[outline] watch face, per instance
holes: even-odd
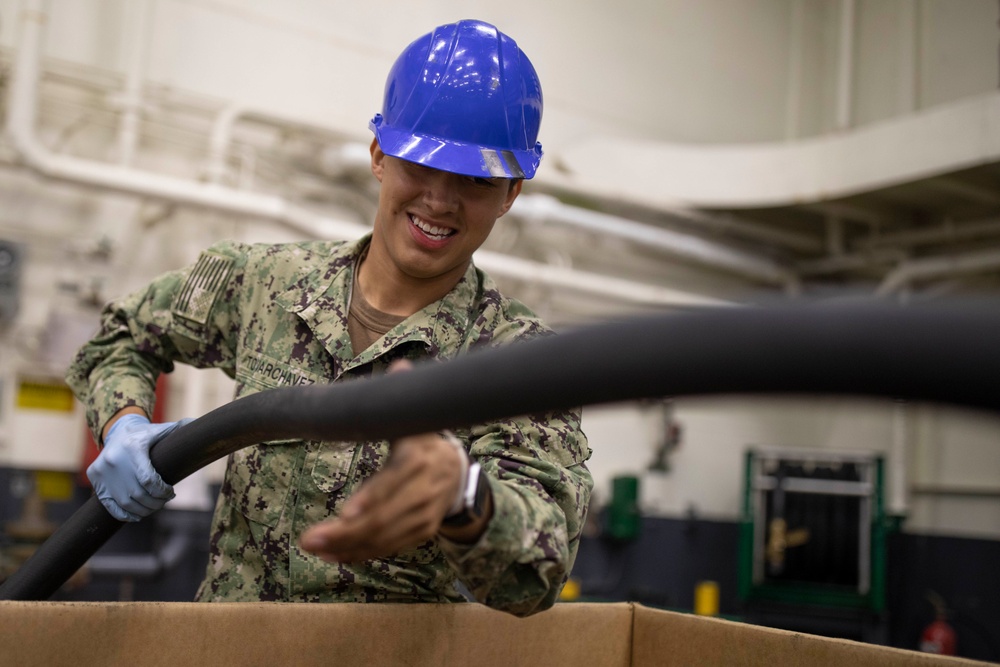
[[[483,515],[485,511],[487,495],[491,492],[488,480],[485,473],[480,466],[478,473],[477,480],[477,487],[473,506],[466,509],[477,519]]]
[[[465,526],[482,517],[485,511],[487,497],[490,492],[489,484],[485,473],[479,465],[475,464],[477,474],[469,478],[466,497],[466,504],[462,511],[454,515],[446,517],[442,520],[442,525],[454,527]],[[475,485],[474,493],[467,493],[473,490],[471,485]]]

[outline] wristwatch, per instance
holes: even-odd
[[[484,515],[490,491],[489,483],[485,473],[478,462],[472,462],[469,466],[465,479],[465,487],[462,493],[462,503],[458,511],[448,515],[442,520],[442,526],[451,527],[461,527],[466,526],[478,520]]]

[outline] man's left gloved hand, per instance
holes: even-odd
[[[174,495],[173,487],[165,482],[152,466],[149,455],[151,446],[182,425],[189,423],[192,419],[186,419],[176,422],[153,424],[144,416],[136,414],[126,414],[115,422],[105,437],[105,444],[100,456],[88,467],[87,474],[99,499],[110,514],[120,521],[136,522],[162,508]]]

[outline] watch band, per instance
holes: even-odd
[[[470,460],[469,456],[462,442],[449,430],[444,430],[439,432],[439,436],[455,448],[463,460],[462,474],[459,484],[458,492],[450,507],[446,516],[450,516],[461,512],[465,506],[465,492],[469,480]]]
[[[446,516],[442,522],[442,526],[453,527],[460,527],[469,525],[483,516],[486,508],[487,497],[490,491],[489,482],[479,462],[472,462],[468,469],[467,480],[463,495],[463,508],[457,513]]]

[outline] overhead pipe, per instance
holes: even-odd
[[[282,198],[239,191],[211,184],[204,184],[120,166],[51,153],[37,139],[34,129],[36,119],[41,43],[48,4],[47,0],[26,0],[22,16],[21,40],[12,77],[6,127],[6,134],[17,154],[20,162],[46,178],[127,194],[220,211],[232,214],[278,221],[300,228],[305,217],[299,209]],[[337,229],[346,237],[357,236],[359,231],[367,231],[364,227],[348,222],[323,219],[324,226]]]
[[[886,504],[886,509],[890,515],[905,516],[908,510],[907,493],[908,488],[907,471],[908,452],[911,447],[912,434],[909,425],[909,411],[906,401],[896,400],[893,407],[892,418],[892,433],[888,461],[888,498]]]
[[[846,271],[864,269],[882,265],[898,263],[906,258],[906,253],[894,249],[886,248],[826,257],[818,259],[800,261],[796,263],[796,272],[803,277],[814,277],[839,273]]]
[[[150,11],[150,0],[133,0],[125,5],[126,17],[126,29],[123,36],[124,51],[129,64],[127,68],[125,80],[125,92],[119,99],[122,109],[118,140],[118,163],[126,167],[132,164],[138,142],[143,100],[143,83],[149,42],[147,35]]]
[[[567,225],[604,235],[609,235],[635,242],[716,269],[728,270],[746,277],[796,290],[798,286],[798,280],[794,273],[775,262],[706,241],[700,238],[670,230],[639,223],[616,216],[564,204],[556,198],[548,195],[536,194],[519,197],[511,210],[511,214],[532,221]]]
[[[214,122],[210,138],[210,150],[208,168],[208,176],[213,182],[222,183],[226,172],[226,158],[232,139],[235,126],[242,121],[251,121],[274,127],[298,129],[311,133],[341,136],[336,130],[301,119],[259,109],[239,103],[233,103],[218,113]],[[366,167],[369,161],[367,145],[359,150],[352,150],[342,157],[352,160],[350,165],[354,167]]]
[[[932,245],[958,241],[969,241],[994,236],[1000,236],[1000,218],[993,217],[957,224],[947,221],[941,226],[936,228],[905,231],[893,233],[880,233],[876,236],[859,244],[858,247],[872,249],[888,246],[892,247],[905,246]]]
[[[904,288],[916,280],[924,280],[1000,269],[1000,249],[989,250],[948,257],[939,257],[915,260],[904,263],[885,277],[875,293],[880,296],[888,296]]]
[[[6,134],[20,162],[40,175],[49,179],[216,211],[228,214],[272,221],[313,237],[348,240],[357,238],[370,231],[367,226],[316,215],[279,197],[237,190],[217,183],[200,183],[121,166],[50,153],[35,136],[41,43],[48,12],[48,0],[26,0],[21,16],[21,36],[11,84],[6,127]],[[719,301],[664,288],[539,264],[484,252],[476,254],[477,264],[491,272],[579,290],[632,303],[664,305],[719,304]],[[231,113],[235,117],[241,115],[234,109]]]
[[[658,305],[681,306],[721,306],[734,304],[725,300],[685,292],[664,287],[645,284],[599,274],[586,272],[527,260],[512,256],[480,250],[475,253],[475,264],[489,273],[523,279],[531,283],[546,285],[573,292],[599,295],[636,304],[654,306]]]
[[[760,241],[789,250],[807,253],[820,253],[823,249],[823,243],[814,236],[805,233],[765,226],[741,218],[731,213],[709,213],[694,209],[678,209],[674,208],[666,211],[667,215],[681,221],[695,224],[702,230],[729,233],[747,240]]]

